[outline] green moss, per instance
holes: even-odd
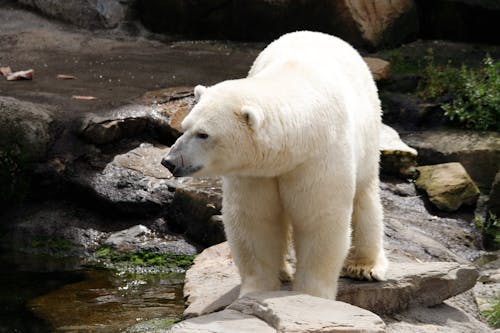
[[[420,60],[403,54],[400,49],[391,49],[393,50],[388,50],[381,53],[381,56],[386,59],[391,63],[391,72],[394,74],[417,74],[421,72],[423,65]]]
[[[170,269],[180,268],[183,269],[187,269],[192,265],[195,255],[184,255],[165,253],[155,253],[151,251],[142,251],[131,253],[120,253],[108,247],[102,247],[95,253],[96,259],[107,261],[113,264],[131,264],[140,266],[159,267]]]
[[[67,251],[72,249],[76,246],[71,242],[62,238],[56,238],[40,237],[32,240],[31,246],[36,249],[51,250],[49,251],[62,252]]]
[[[500,328],[500,295],[495,301],[495,302],[490,310],[484,311],[483,314],[487,320],[489,324],[495,328]]]

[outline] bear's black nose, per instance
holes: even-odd
[[[163,158],[161,162],[161,164],[165,167],[173,174],[176,167],[168,158]]]

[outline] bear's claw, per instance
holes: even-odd
[[[355,263],[351,264],[346,264],[343,268],[341,276],[348,277],[360,280],[377,281],[385,281],[385,275],[387,267],[387,264],[378,265],[368,264],[358,264]]]

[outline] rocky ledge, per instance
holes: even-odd
[[[450,262],[415,262],[411,263],[391,263],[387,277],[387,281],[375,282],[356,281],[345,278],[340,279],[337,299],[382,315],[399,312],[414,306],[431,306],[439,304],[451,297],[459,294],[472,288],[476,282],[478,275],[477,271],[471,266]],[[185,317],[193,317],[217,311],[231,304],[237,297],[239,292],[240,278],[231,256],[227,243],[223,243],[204,250],[195,260],[195,264],[187,271],[184,291],[188,306],[184,313]],[[289,285],[285,284],[282,289],[290,289]]]
[[[342,302],[329,300],[298,293],[286,291],[252,294],[236,301],[223,311],[191,319],[178,323],[171,328],[171,333],[197,332],[338,332],[345,332],[372,333],[385,332],[385,324],[380,317],[364,309]]]

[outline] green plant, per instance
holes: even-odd
[[[131,264],[141,266],[155,266],[169,268],[173,269],[176,268],[188,269],[192,265],[195,255],[184,255],[165,253],[157,253],[150,251],[140,251],[132,253],[120,253],[108,247],[101,247],[95,254],[97,259],[111,262],[117,264]]]
[[[446,115],[452,120],[457,120],[469,128],[480,130],[486,130],[491,129],[500,131],[500,62],[494,62],[492,58],[488,57],[484,59],[484,67],[478,71],[472,70],[463,65],[459,73],[458,85],[455,97],[451,103],[443,105]]]
[[[500,219],[496,215],[489,211],[487,218],[483,220],[481,217],[477,216],[475,217],[474,222],[475,226],[480,230],[483,236],[483,242],[486,249],[496,250],[500,248]]]
[[[500,328],[500,297],[498,297],[493,305],[491,309],[484,311],[483,314],[487,320],[489,324],[495,328]]]
[[[76,246],[73,243],[65,239],[61,238],[40,237],[34,239],[31,244],[33,248],[50,250],[55,251],[67,251],[72,249]]]
[[[484,58],[482,66],[477,69],[473,69],[463,65],[459,68],[452,66],[451,61],[443,66],[435,65],[432,49],[425,58],[426,64],[422,71],[423,79],[419,85],[419,96],[426,99],[438,99],[444,96],[449,97],[451,101],[441,104],[446,116],[452,121],[456,121],[465,127],[477,130],[495,130],[500,131],[500,63],[488,56]]]

